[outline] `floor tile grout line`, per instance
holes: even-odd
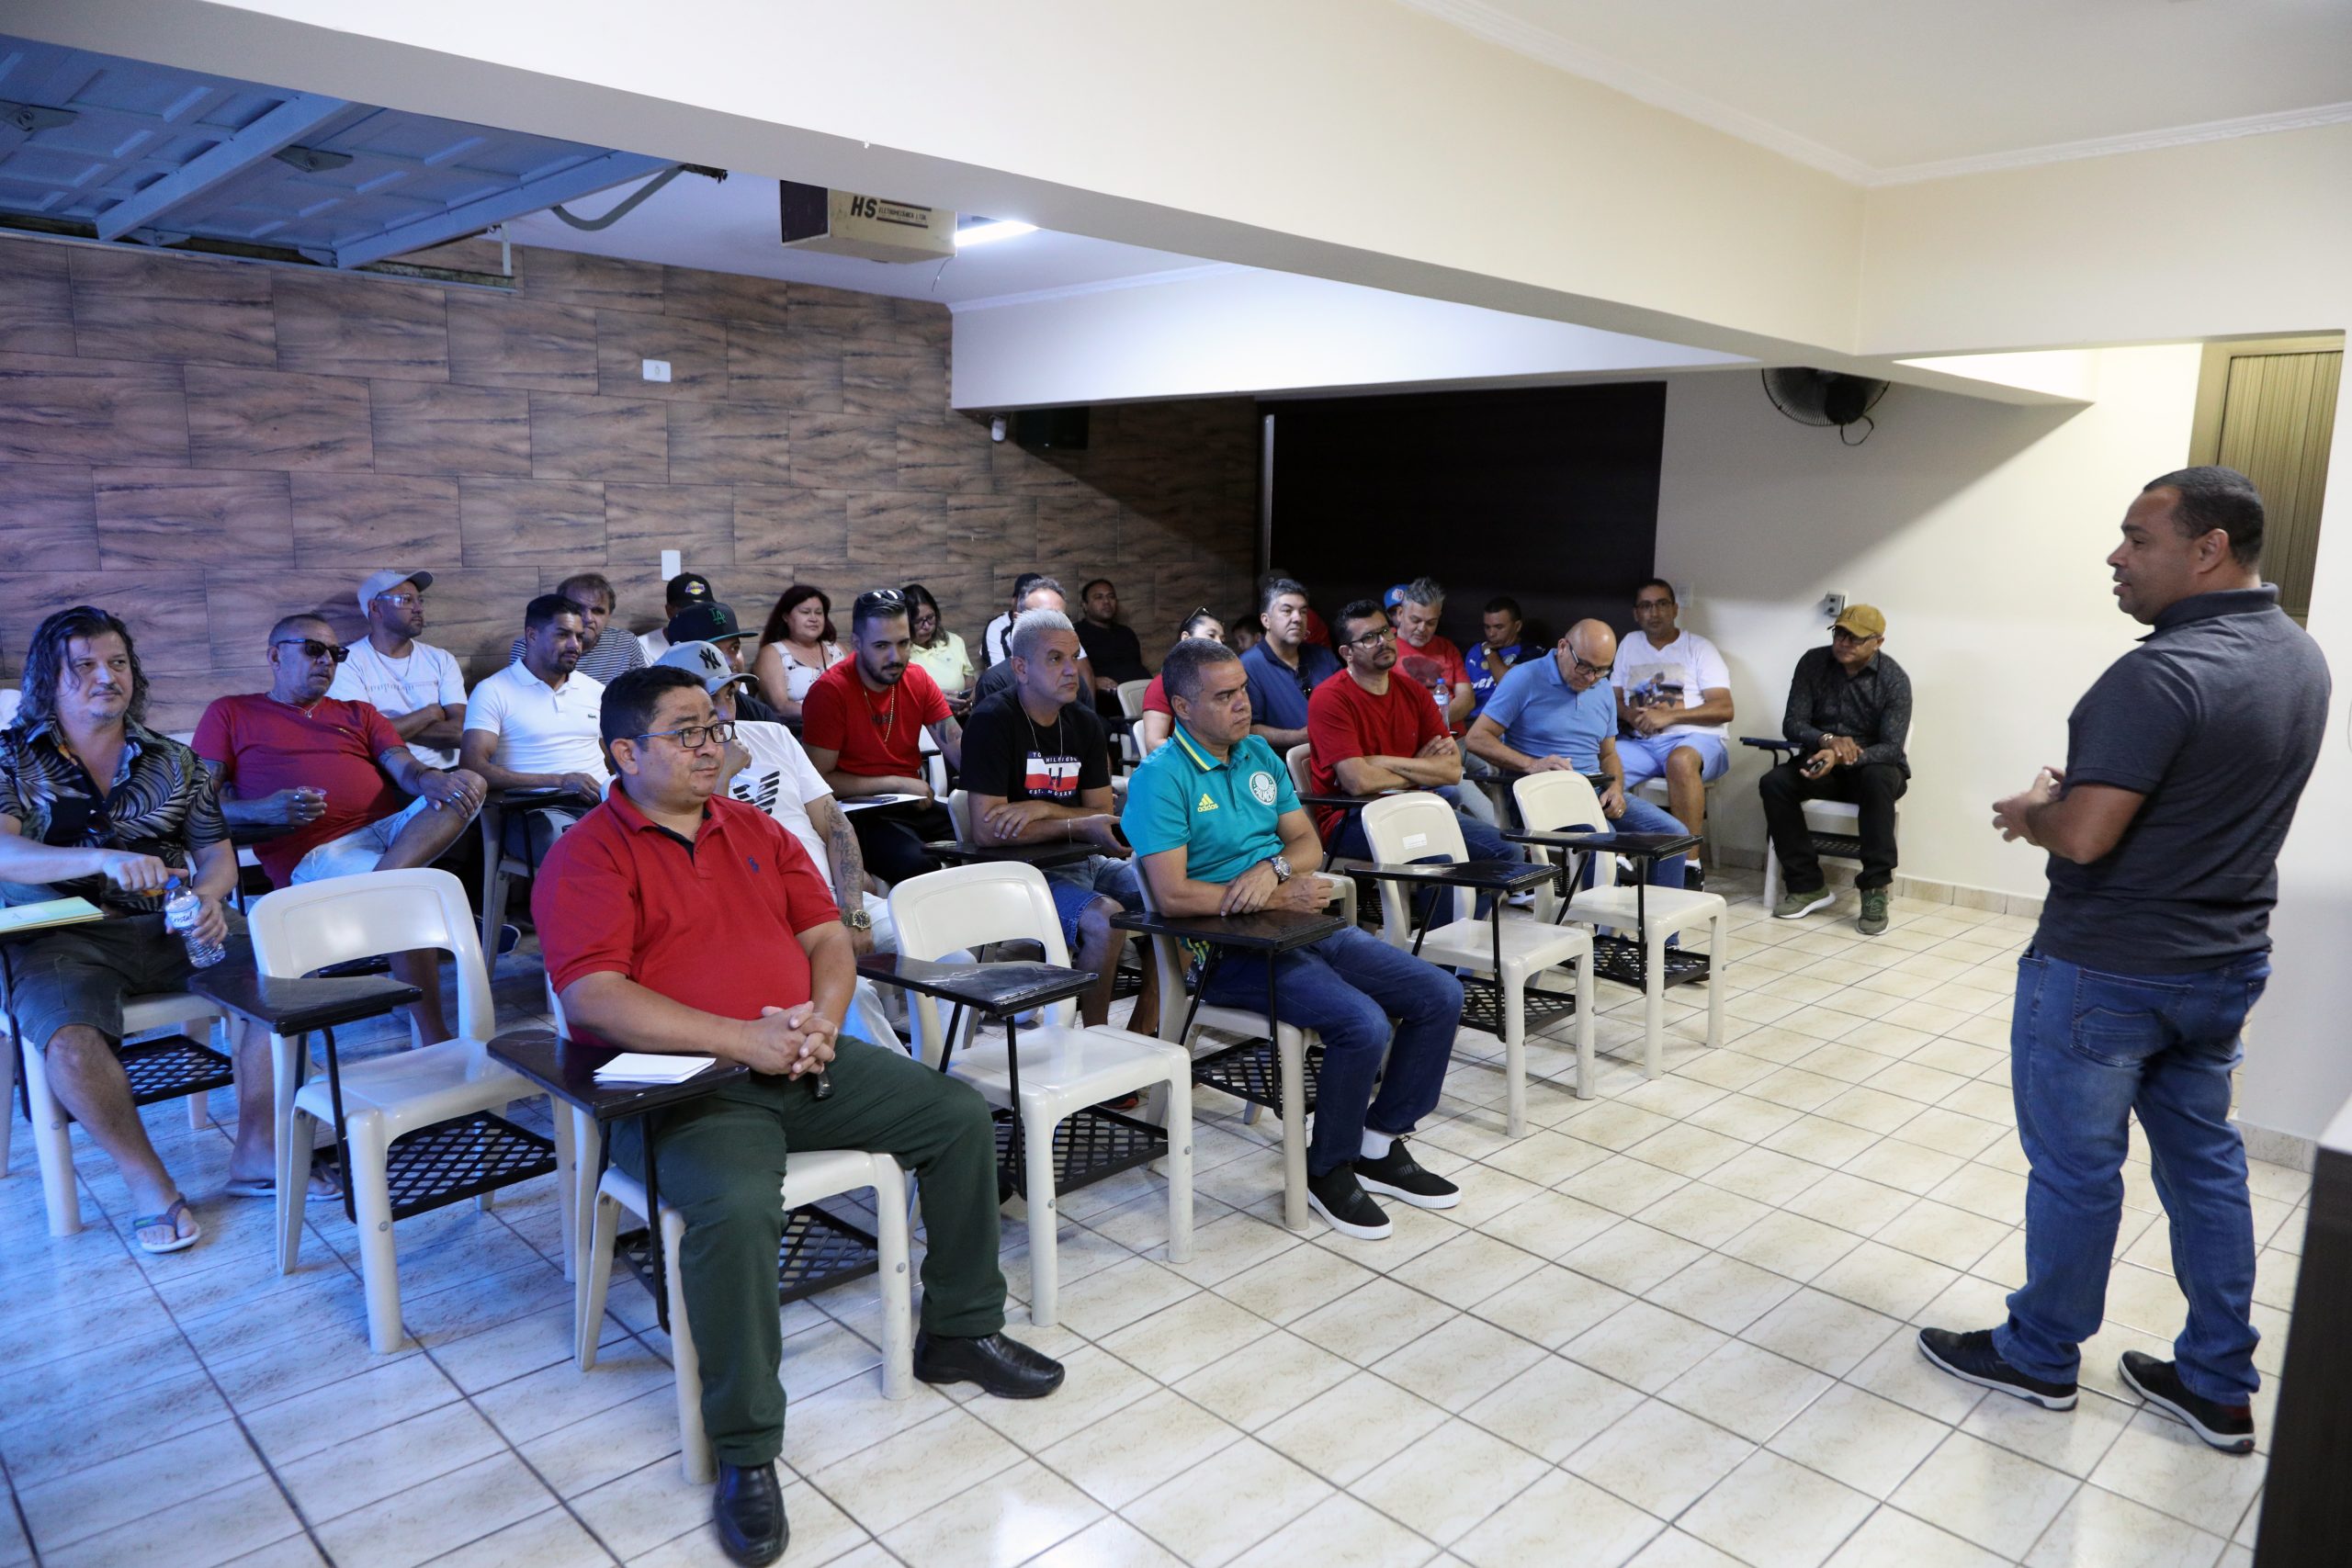
[[[31,1568],[41,1568],[42,1560],[38,1542],[34,1539],[29,1519],[17,1495],[12,1472],[4,1455],[0,1455],[0,1483],[6,1486],[9,1504],[30,1557]]]

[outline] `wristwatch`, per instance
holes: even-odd
[[[1286,883],[1293,876],[1293,871],[1289,862],[1283,855],[1277,853],[1267,857],[1266,863],[1273,870],[1279,883]]]
[[[861,906],[843,912],[842,918],[843,924],[853,931],[866,931],[871,930],[873,922],[870,912]]]

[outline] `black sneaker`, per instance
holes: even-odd
[[[2203,1441],[2222,1452],[2247,1454],[2255,1449],[2254,1425],[2250,1404],[2222,1404],[2194,1394],[2181,1383],[2175,1362],[2162,1360],[2135,1350],[2124,1351],[2119,1370],[2124,1382],[2154,1409],[2185,1424]]]
[[[1705,869],[1694,859],[1686,862],[1684,871],[1684,885],[1688,891],[1705,891]]]
[[[2059,1383],[2030,1376],[2008,1364],[1994,1348],[1990,1329],[1961,1333],[1931,1327],[1921,1329],[1917,1341],[1923,1355],[1935,1366],[1962,1381],[2007,1393],[2053,1411],[2072,1410],[2077,1403],[2077,1387],[2074,1382]]]
[[[1307,1182],[1309,1208],[1340,1233],[1360,1239],[1374,1240],[1388,1238],[1393,1228],[1386,1215],[1365,1192],[1351,1166],[1345,1164],[1320,1177],[1309,1175]]]
[[[1453,1183],[1417,1165],[1402,1138],[1392,1139],[1388,1153],[1377,1159],[1359,1157],[1352,1166],[1358,1184],[1368,1191],[1394,1196],[1410,1205],[1427,1209],[1448,1209],[1459,1202],[1459,1189]]]

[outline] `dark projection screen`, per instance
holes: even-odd
[[[1622,630],[1630,624],[1633,591],[1653,570],[1666,389],[1663,381],[1514,390],[1317,400],[1261,404],[1273,415],[1272,560],[1302,578],[1327,619],[1347,602],[1427,572],[1449,591],[1441,629],[1466,650],[1478,638],[1481,607],[1495,593],[1510,593],[1523,605],[1532,634],[1554,639],[1575,619],[1595,615]]]

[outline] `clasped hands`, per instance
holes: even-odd
[[[820,1070],[834,1059],[839,1024],[819,1012],[813,1000],[788,1009],[774,1006],[763,1007],[761,1018],[751,1024],[742,1060],[756,1072],[795,1079]]]
[[[2044,766],[2026,791],[1995,802],[1993,825],[2001,831],[2004,841],[2024,840],[2040,846],[2030,828],[2030,816],[2032,811],[2059,798],[2064,777],[2064,769]]]

